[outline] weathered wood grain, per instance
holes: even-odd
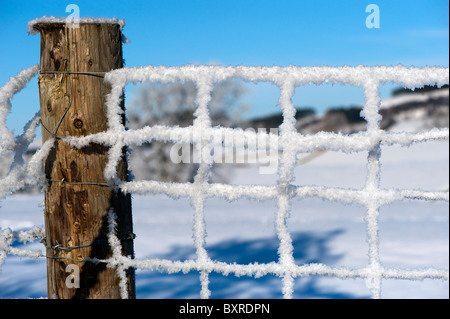
[[[122,241],[124,255],[133,256],[133,243],[129,236],[132,232],[131,200],[130,196],[115,192],[103,185],[70,184],[51,181],[45,195],[45,210],[46,242],[47,246],[60,245],[64,247],[87,245],[91,246],[69,250],[47,249],[47,256],[64,257],[79,260],[89,257],[103,259],[112,255],[107,242],[107,216],[109,209],[113,207],[118,217],[118,226],[117,235]],[[58,136],[82,136],[107,130],[105,111],[105,97],[111,89],[104,82],[102,76],[85,74],[56,74],[42,73],[38,79],[42,125],[42,137],[44,142],[52,136],[44,127]],[[63,23],[44,23],[36,25],[41,35],[41,48],[40,65],[41,71],[101,72],[122,68],[122,45],[119,25],[109,24],[80,24],[78,28],[69,28]],[[100,298],[105,299],[120,298],[117,276],[114,269],[107,269],[105,264],[80,263],[64,258],[59,259],[49,258],[47,262],[48,276],[48,298]],[[46,179],[73,182],[104,183],[103,171],[108,159],[107,153],[108,148],[102,145],[92,145],[80,150],[65,145],[61,140],[57,140],[56,145],[44,162]],[[66,283],[66,268],[68,264],[77,264],[80,269],[80,288],[67,288]],[[130,298],[135,297],[134,278],[134,270],[130,269],[128,273],[129,285],[128,289]],[[124,158],[117,169],[119,178],[127,180],[127,164]],[[70,102],[68,113],[63,117],[64,112]],[[56,127],[63,116],[61,124]]]

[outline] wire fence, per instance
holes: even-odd
[[[415,200],[449,202],[449,191],[427,191],[411,189],[384,189],[380,187],[381,145],[399,145],[404,146],[432,141],[449,141],[449,128],[435,129],[417,133],[383,131],[381,125],[379,86],[390,81],[412,89],[428,85],[442,86],[449,83],[449,69],[433,67],[419,68],[398,66],[390,67],[248,67],[196,66],[189,65],[180,67],[143,67],[118,69],[105,74],[105,79],[112,87],[106,101],[108,131],[81,137],[61,137],[62,141],[75,148],[81,148],[95,142],[109,147],[108,160],[104,173],[108,186],[132,194],[164,194],[174,199],[189,198],[194,209],[193,234],[196,258],[183,261],[175,261],[164,259],[133,259],[122,255],[121,244],[115,233],[116,217],[114,211],[109,212],[109,241],[113,255],[107,259],[86,259],[85,262],[105,263],[116,270],[119,277],[122,297],[127,298],[125,270],[130,267],[171,273],[195,271],[199,272],[201,284],[200,297],[210,298],[209,274],[213,272],[226,275],[262,277],[271,273],[282,279],[282,293],[285,298],[293,298],[295,278],[312,275],[329,276],[345,279],[362,278],[369,281],[372,298],[381,298],[381,281],[387,279],[422,280],[428,278],[449,281],[449,271],[435,268],[406,270],[385,267],[380,263],[379,242],[379,208],[396,201]],[[366,208],[366,224],[368,243],[368,264],[360,269],[338,268],[316,263],[297,265],[294,259],[294,249],[287,223],[292,199],[315,197],[343,203],[358,203]],[[275,216],[276,231],[279,240],[278,259],[268,263],[239,264],[219,262],[210,258],[205,247],[206,225],[204,214],[205,199],[217,196],[231,202],[241,198],[276,201],[278,209]],[[279,103],[284,116],[278,134],[212,126],[208,108],[214,83],[237,77],[250,82],[271,82],[280,88]],[[321,132],[311,135],[303,135],[296,130],[295,110],[292,100],[296,87],[311,84],[320,85],[325,83],[354,85],[364,88],[365,103],[361,115],[367,122],[365,131],[347,135],[339,133]],[[171,83],[177,81],[193,81],[197,88],[195,119],[190,127],[148,126],[137,129],[127,129],[122,122],[123,111],[120,105],[123,91],[128,83],[149,82]],[[153,141],[166,141],[192,144],[201,155],[201,161],[193,183],[174,183],[149,180],[123,182],[116,176],[116,167],[121,158],[123,147]],[[21,72],[0,89],[0,130],[2,134],[0,153],[13,152],[14,160],[8,173],[0,182],[0,199],[30,185],[47,185],[41,164],[56,140],[50,138],[26,164],[23,156],[34,137],[34,132],[39,122],[39,113],[27,125],[22,136],[15,137],[6,126],[6,115],[11,109],[10,99],[38,72],[38,65]],[[270,141],[268,148],[276,148],[280,153],[277,170],[278,182],[275,186],[257,185],[232,185],[209,182],[209,175],[214,164],[213,148],[224,143],[224,135],[231,139],[244,136],[249,151],[255,151],[256,141],[263,139]],[[311,152],[318,149],[347,152],[367,152],[367,169],[365,186],[360,189],[294,185],[294,169],[299,153]],[[43,252],[14,248],[14,241],[26,242],[43,238],[43,228],[35,227],[28,231],[14,232],[8,229],[0,229],[0,268],[8,254],[36,258],[46,257]]]

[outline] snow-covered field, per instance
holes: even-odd
[[[365,216],[365,207],[312,199],[294,200],[288,225],[293,241],[295,258],[298,264],[318,262],[335,267],[361,268],[368,264]],[[380,259],[384,266],[402,269],[449,268],[449,216],[448,203],[415,201],[405,201],[382,207],[380,211]],[[276,203],[271,201],[258,202],[247,200],[240,200],[230,203],[220,199],[208,199],[205,204],[207,250],[213,260],[242,263],[277,261],[278,240],[274,228],[274,218],[277,210]],[[187,199],[174,200],[159,196],[133,196],[134,231],[136,235],[135,250],[137,258],[165,258],[173,260],[183,260],[195,257],[192,235],[193,210]],[[381,182],[383,188],[402,188],[428,190],[449,190],[449,142],[433,142],[414,145],[408,148],[383,146]],[[365,182],[366,166],[366,153],[347,154],[334,152],[325,152],[295,169],[296,183],[300,185],[319,185],[348,188],[362,188]],[[0,273],[0,298],[33,298],[46,297],[46,269],[44,257],[38,260],[8,256]],[[137,298],[199,298],[200,292],[199,274],[195,272],[168,275],[157,271],[136,270]],[[212,273],[210,277],[211,298],[281,298],[281,280],[274,275],[260,278],[225,276]],[[366,282],[361,279],[344,280],[325,276],[296,278],[294,298],[370,298],[371,294]],[[0,227],[17,230],[43,224],[42,206],[43,195],[12,195],[0,203]],[[428,279],[422,281],[382,280],[382,298],[449,298],[449,282]],[[275,184],[277,175],[260,175],[257,167],[236,166],[230,169],[232,184]],[[26,246],[33,249],[43,249],[42,244],[35,242]]]

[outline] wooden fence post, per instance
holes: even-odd
[[[70,28],[64,23],[38,23],[33,26],[41,33],[41,41],[39,87],[43,142],[56,135],[55,146],[44,162],[45,173],[50,185],[45,194],[45,220],[47,255],[48,298],[81,298],[110,299],[120,298],[119,280],[114,269],[108,269],[104,263],[78,262],[86,257],[104,259],[110,257],[112,253],[107,241],[108,226],[107,215],[111,207],[117,215],[117,236],[121,241],[124,255],[133,256],[131,196],[111,190],[105,183],[103,172],[108,159],[108,148],[102,145],[94,144],[79,150],[65,144],[57,137],[70,136],[82,136],[107,130],[105,110],[105,95],[109,93],[111,87],[103,82],[103,74],[95,72],[104,72],[123,67],[121,32],[119,24],[110,23],[84,23],[74,28]],[[129,269],[127,273],[128,279],[128,292],[130,299],[135,297],[134,269]],[[117,169],[117,175],[124,181],[129,177],[125,155]]]

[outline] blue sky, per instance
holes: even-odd
[[[2,41],[0,64],[0,87],[21,70],[38,63],[40,46],[39,35],[29,36],[26,27],[28,21],[44,15],[62,17],[69,15],[65,10],[68,4],[78,4],[81,17],[117,17],[127,21],[123,32],[131,42],[123,47],[127,67],[150,65],[176,66],[191,63],[199,64],[218,63],[225,65],[273,65],[286,66],[291,64],[300,66],[385,65],[425,66],[432,65],[448,67],[449,53],[449,2],[445,0],[313,0],[208,0],[91,1],[47,1],[0,0],[0,34]],[[319,113],[329,106],[361,104],[363,100],[362,89],[348,86],[309,86],[298,89],[294,98],[295,106],[315,106]],[[20,133],[23,125],[39,107],[36,77],[26,89],[13,99],[13,110],[8,119],[8,126]],[[277,112],[277,89],[269,85],[260,84],[250,86],[249,102],[253,104],[253,109],[246,116],[256,116]],[[367,15],[365,8],[372,3],[378,5],[380,10],[380,28],[367,28],[365,23]],[[381,89],[382,97],[388,97],[393,86],[387,85]]]

